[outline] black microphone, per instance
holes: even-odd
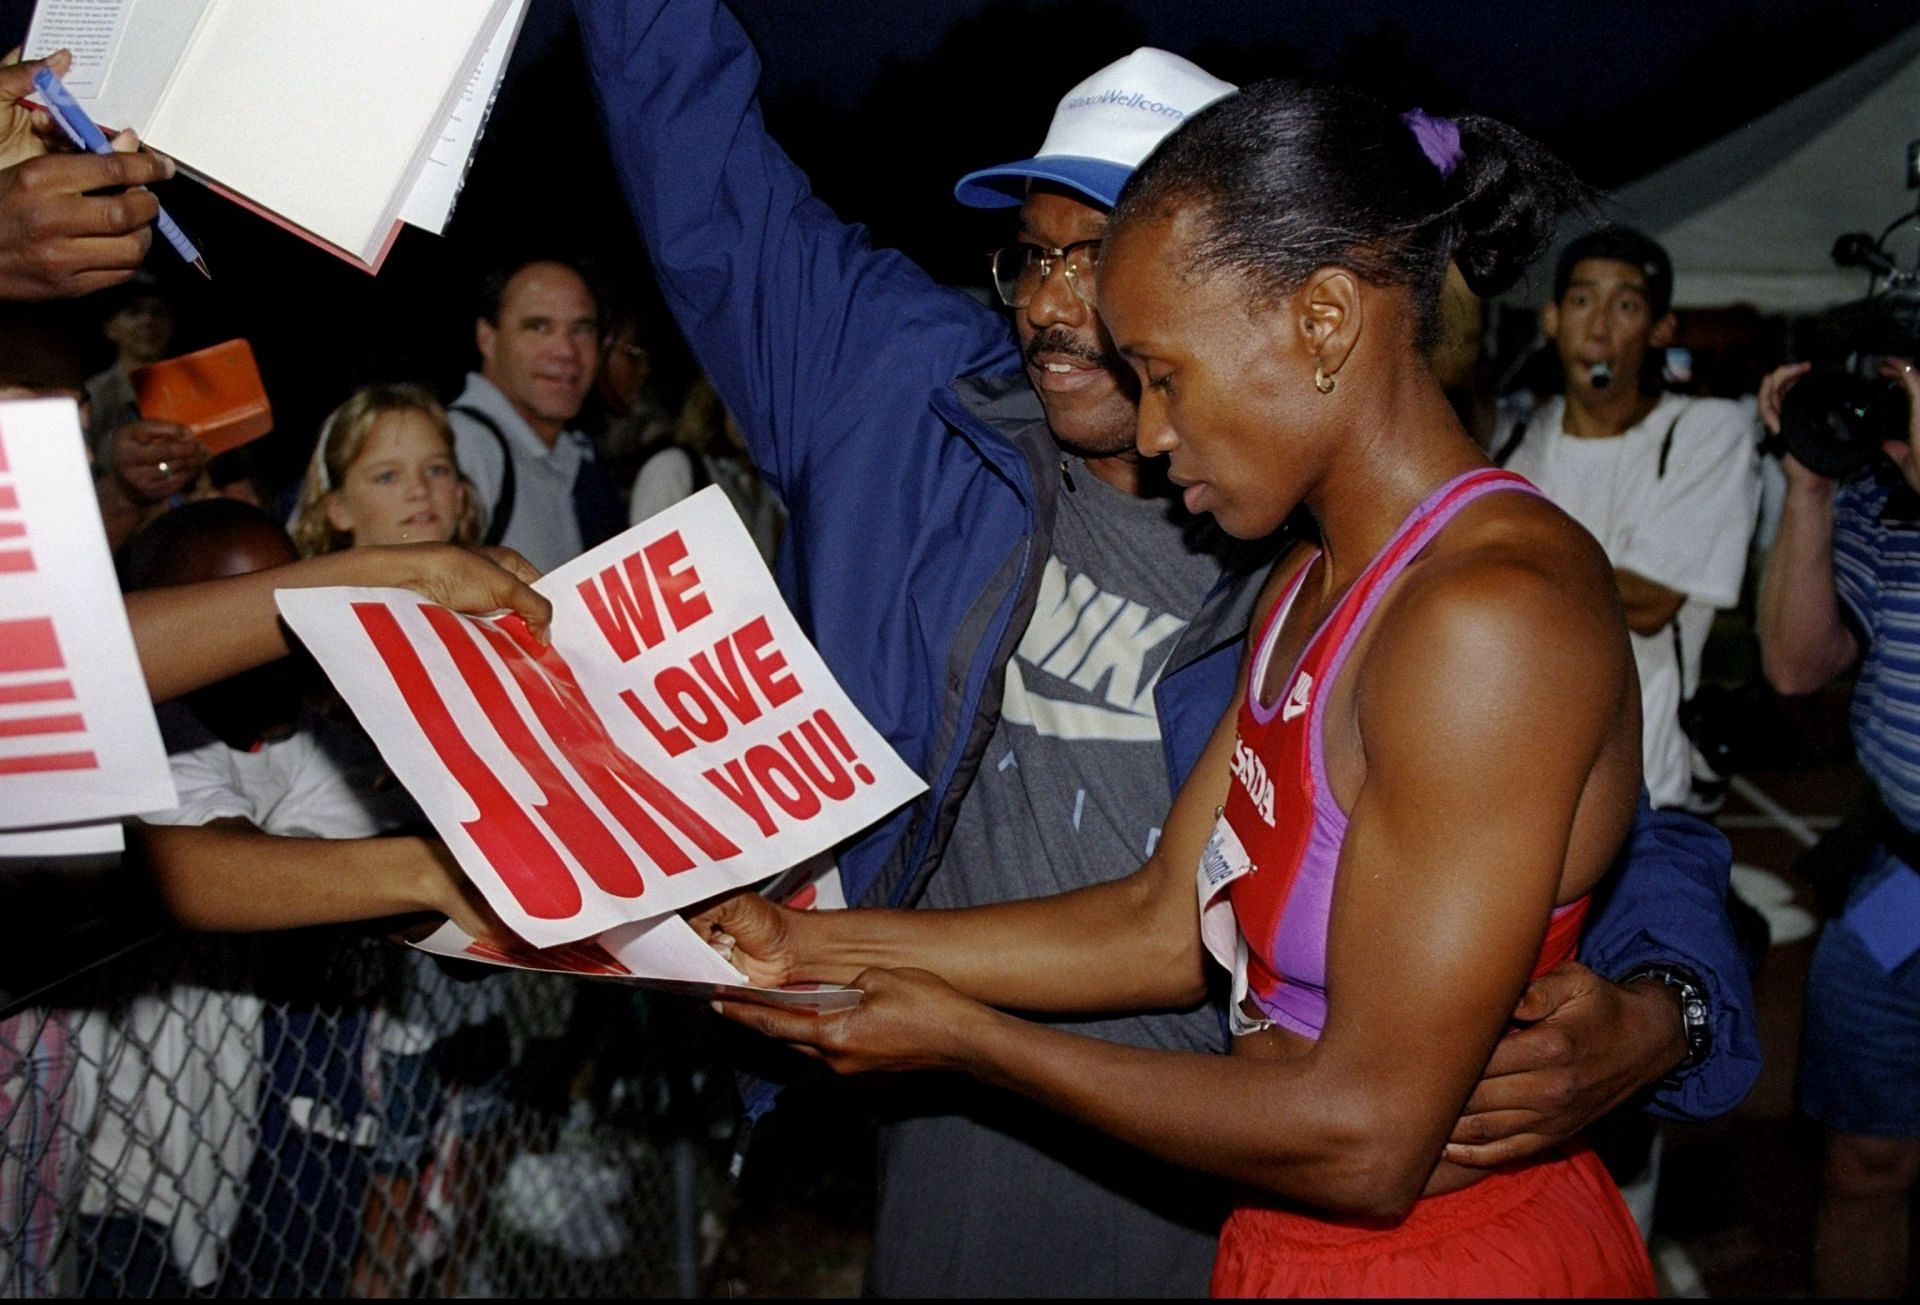
[[[1878,245],[1871,236],[1863,232],[1851,232],[1839,236],[1831,249],[1831,258],[1839,267],[1852,267],[1869,269],[1877,276],[1892,275],[1897,269],[1897,264]]]

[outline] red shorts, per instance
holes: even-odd
[[[1553,1160],[1514,1171],[1496,1173],[1461,1191],[1422,1199],[1402,1221],[1336,1220],[1257,1206],[1238,1207],[1223,1227],[1212,1280],[1212,1295],[1227,1297],[1429,1297],[1448,1296],[1647,1297],[1655,1293],[1652,1269],[1633,1218],[1597,1155],[1583,1147]]]

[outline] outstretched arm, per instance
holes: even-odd
[[[520,614],[542,638],[551,616],[551,604],[528,586],[538,575],[520,556],[504,549],[472,551],[449,545],[409,545],[352,549],[249,574],[191,585],[139,591],[126,596],[126,607],[137,652],[153,700],[160,703],[288,654],[289,648],[273,597],[275,589],[340,585],[405,587],[454,610],[480,614],[508,608]]]
[[[416,837],[333,839],[283,837],[265,833],[240,820],[224,820],[208,826],[136,825],[132,827],[169,916],[186,929],[216,932],[274,930],[359,921],[420,912],[445,914],[473,937],[502,937],[503,928],[437,841]]]
[[[691,916],[691,923],[759,983],[773,985],[805,981],[846,983],[871,970],[909,968],[929,971],[977,1001],[1004,1008],[1067,1013],[1188,1007],[1205,997],[1205,958],[1200,944],[1195,872],[1228,784],[1237,713],[1226,713],[1173,805],[1154,855],[1132,875],[1055,896],[955,910],[899,910],[793,911],[749,893],[733,895]]]
[[[902,422],[925,410],[929,393],[958,376],[1015,366],[1005,322],[958,292],[941,287],[898,252],[873,249],[863,228],[843,224],[812,192],[807,179],[767,133],[757,99],[760,63],[734,16],[714,0],[575,0],[583,41],[614,163],[670,308],[718,392],[743,429],[757,465],[790,506],[809,495],[809,469],[844,478],[853,455],[870,490],[877,471],[932,455],[903,437]]]

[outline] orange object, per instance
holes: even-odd
[[[234,339],[182,356],[157,362],[129,372],[139,412],[147,419],[180,422],[214,455],[239,446],[270,432],[273,424],[271,409],[250,345],[243,339]]]

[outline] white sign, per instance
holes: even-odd
[[[0,403],[0,830],[77,825],[172,809],[178,802],[113,569],[74,403],[63,399]],[[51,854],[118,842],[117,826],[89,837],[70,828],[47,835],[12,835],[0,841],[3,854]]]
[[[923,784],[853,707],[786,609],[750,538],[723,494],[711,487],[544,577],[535,587],[554,604],[551,647],[536,643],[517,616],[462,617],[401,590],[289,589],[277,594],[281,612],[327,672],[465,870],[509,927],[538,948],[573,942],[754,883],[848,838],[925,789]]]

